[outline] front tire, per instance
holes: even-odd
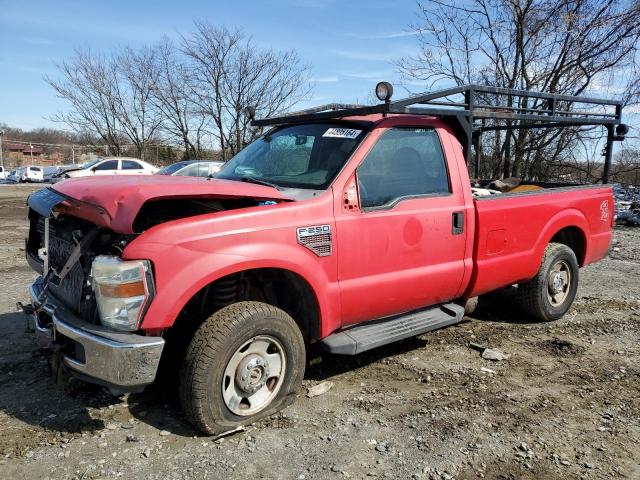
[[[180,376],[180,400],[187,419],[197,428],[208,434],[218,434],[255,421],[278,411],[293,402],[302,382],[306,361],[304,340],[296,323],[287,313],[273,306],[258,302],[239,302],[223,308],[212,315],[197,330],[186,352]]]
[[[569,310],[576,296],[579,278],[579,268],[575,254],[567,245],[556,243],[550,243],[545,250],[540,268],[536,276],[531,281],[518,285],[518,294],[521,305],[525,312],[543,321],[553,321],[559,319]]]

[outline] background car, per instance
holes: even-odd
[[[7,179],[10,181],[18,183],[35,182],[39,183],[43,181],[43,171],[41,167],[33,166],[26,166],[24,167],[20,167],[13,172],[10,173]]]
[[[43,180],[44,182],[48,182],[52,181],[53,177],[58,174],[59,174],[60,170],[59,166],[46,166],[41,168],[43,168]]]
[[[13,170],[9,172],[6,178],[6,181],[10,183],[17,183],[18,181],[17,170]]]
[[[129,175],[152,174],[156,172],[157,168],[150,164],[140,159],[124,157],[110,157],[108,158],[99,158],[79,168],[68,170],[61,174],[59,178],[70,178],[97,175]]]
[[[176,162],[161,169],[155,174],[164,175],[184,176],[207,177],[214,176],[225,163],[221,161],[186,160],[184,161]]]
[[[5,166],[0,166],[0,180],[6,180],[8,175],[8,173],[4,167]]]

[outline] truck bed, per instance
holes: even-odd
[[[559,186],[534,191],[506,193],[474,199],[475,209],[475,230],[472,277],[465,296],[471,297],[533,278],[538,270],[544,251],[549,242],[559,240],[570,245],[576,253],[579,265],[583,266],[601,259],[607,254],[612,235],[613,201],[611,186],[588,185],[584,186]]]

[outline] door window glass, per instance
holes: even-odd
[[[391,206],[401,198],[414,196],[446,194],[450,192],[449,181],[444,156],[437,133],[432,129],[404,128],[394,128],[384,133],[373,147],[357,170],[361,206],[365,208]]]
[[[94,166],[94,170],[98,171],[111,170],[117,170],[118,168],[118,161],[116,160],[109,160],[111,161],[106,161],[102,163],[95,167]]]
[[[125,170],[141,170],[142,166],[137,162],[128,160],[123,160],[122,163],[122,169]]]

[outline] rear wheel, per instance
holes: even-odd
[[[205,433],[216,434],[250,423],[276,412],[293,402],[296,393],[301,385],[305,364],[305,349],[303,337],[296,323],[286,312],[267,304],[256,302],[241,302],[226,307],[213,314],[196,332],[187,350],[180,377],[180,400],[186,416],[194,425]]]
[[[570,248],[563,244],[551,243],[546,248],[540,268],[536,276],[531,281],[519,285],[518,290],[521,305],[526,312],[543,321],[551,321],[559,319],[569,310],[576,296],[579,277],[579,268],[575,254]]]

